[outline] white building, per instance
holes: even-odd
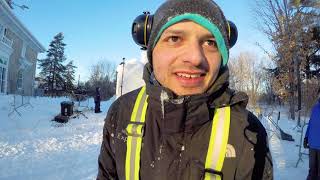
[[[46,50],[32,34],[20,21],[14,14],[8,4],[6,0],[0,0],[0,94],[4,94],[7,93],[11,94],[18,93],[22,93],[26,95],[32,95],[38,53],[42,53]]]

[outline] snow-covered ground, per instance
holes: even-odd
[[[0,95],[0,180],[10,180],[15,179],[22,180],[47,179],[52,180],[63,179],[95,179],[97,172],[97,160],[102,139],[102,131],[105,117],[108,109],[114,98],[108,101],[102,103],[102,113],[96,114],[92,111],[94,104],[92,99],[83,104],[89,104],[89,109],[82,111],[89,118],[87,119],[81,115],[79,117],[73,118],[67,123],[62,125],[51,121],[60,111],[60,103],[68,98],[55,98],[39,97],[30,99],[30,105],[18,109],[20,116],[15,112],[8,115],[12,110],[13,96]],[[271,136],[269,142],[272,153],[274,166],[274,179],[279,180],[305,180],[308,172],[308,156],[304,155],[296,168],[298,157],[300,134],[295,127],[297,122],[288,120],[285,108],[277,108],[274,112],[272,118],[276,121],[277,117],[277,113],[280,109],[281,115],[279,125],[284,131],[292,135],[295,140],[294,142],[280,140],[276,135]],[[265,117],[261,120],[267,129],[272,130],[273,127]],[[270,112],[270,108],[265,108],[263,114]],[[303,152],[308,153],[303,148]],[[271,130],[268,134],[272,135]]]
[[[12,109],[10,103],[14,101],[12,96],[0,96],[0,179],[3,180],[53,179],[51,180],[70,179],[95,179],[97,172],[97,159],[102,139],[102,130],[106,113],[112,101],[102,102],[101,107],[102,113],[96,114],[91,110],[94,104],[91,98],[89,102],[89,109],[82,112],[89,118],[87,119],[82,115],[72,119],[67,123],[62,125],[51,121],[60,111],[60,102],[68,99],[64,98],[31,98],[30,102],[32,106],[28,105],[17,110],[21,113],[21,117],[15,112],[8,116]]]
[[[274,174],[274,180],[303,180],[307,178],[308,172],[308,155],[302,155],[301,158],[302,160],[297,163],[299,158],[299,148],[302,128],[297,127],[297,121],[288,120],[288,113],[286,108],[280,107],[276,107],[272,108],[268,107],[261,112],[265,115],[260,120],[267,130],[269,138],[269,144],[271,151],[273,160]],[[271,121],[267,118],[269,113],[273,112],[271,117],[274,122],[277,123],[278,115],[279,110],[280,112],[280,118],[278,122],[279,127],[286,133],[292,135],[294,141],[290,141],[280,140],[279,134],[272,132],[277,129],[272,125]],[[303,148],[303,145],[300,152],[307,154],[308,150]],[[303,131],[302,138],[304,138],[305,132],[308,126],[304,126]],[[301,119],[302,122],[309,120],[303,117]]]

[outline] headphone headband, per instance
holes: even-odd
[[[150,15],[150,12],[146,11],[142,14],[138,16],[137,16],[133,22],[132,27],[132,35],[134,42],[140,46],[142,50],[146,50],[148,46],[148,43],[152,27],[153,19],[153,15]],[[228,39],[230,47],[230,48],[234,46],[236,44],[238,36],[238,33],[236,25],[231,21],[228,20],[227,23]]]

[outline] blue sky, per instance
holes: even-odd
[[[33,34],[46,49],[56,33],[63,32],[65,37],[64,42],[67,44],[65,54],[68,60],[73,60],[78,69],[76,73],[76,78],[80,73],[82,81],[88,79],[90,72],[90,67],[94,64],[100,61],[108,61],[117,65],[121,62],[122,58],[130,59],[134,58],[139,59],[141,56],[140,48],[135,44],[131,37],[131,29],[132,21],[145,10],[155,13],[156,8],[165,0],[96,0],[92,1],[86,0],[14,0],[18,4],[26,4],[31,9],[23,11],[16,7],[14,12],[22,22]],[[255,29],[251,11],[252,4],[252,0],[216,0],[217,4],[221,7],[224,12],[227,19],[231,20],[237,25],[239,33],[238,43],[231,49],[231,56],[236,56],[239,52],[248,51],[255,52],[259,57],[263,55],[262,51],[255,44],[257,41],[266,47],[270,47],[268,41],[260,32]],[[39,59],[45,57],[45,53],[39,55]]]

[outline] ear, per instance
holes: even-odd
[[[142,12],[144,13],[136,17],[134,21],[133,21],[131,33],[132,33],[132,37],[136,44],[137,44],[143,48],[140,49],[146,50],[147,48],[150,35],[152,27],[153,17],[149,12]]]

